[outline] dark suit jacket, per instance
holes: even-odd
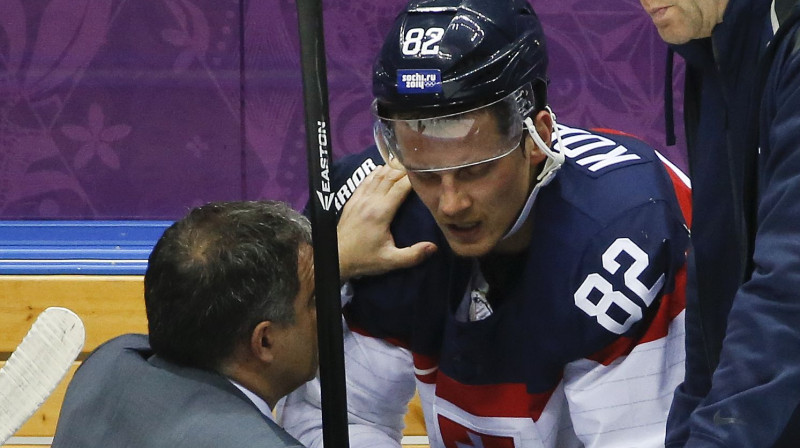
[[[86,448],[91,447],[138,448],[225,447],[236,448],[259,447],[269,448],[302,447],[300,443],[272,421],[263,416],[251,401],[223,376],[210,372],[176,365],[153,355],[145,335],[128,334],[108,341],[92,353],[80,367],[67,389],[52,448]]]

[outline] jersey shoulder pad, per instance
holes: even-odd
[[[561,202],[579,210],[602,226],[633,209],[647,203],[666,202],[677,211],[674,187],[664,166],[653,149],[639,140],[629,136],[594,133],[580,129],[560,126],[563,151],[567,157],[554,182],[557,186],[548,194],[558,194]]]
[[[589,176],[598,177],[610,171],[635,164],[651,162],[656,158],[654,150],[640,140],[630,135],[610,130],[592,131],[560,124],[556,126],[553,139],[560,143],[560,147],[569,163],[573,163],[586,171]]]

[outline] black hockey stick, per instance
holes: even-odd
[[[321,0],[297,0],[305,113],[309,182],[309,207],[314,249],[314,263],[322,404],[323,437],[324,447],[349,448],[347,421],[342,327],[341,322],[341,305],[335,206],[330,181],[331,154],[327,80]]]

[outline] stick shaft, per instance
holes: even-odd
[[[310,216],[314,246],[315,277],[322,401],[323,441],[326,447],[349,448],[347,421],[341,308],[340,285],[334,194],[331,190],[330,173],[332,158],[329,117],[325,50],[321,0],[297,0],[305,113],[309,182]]]

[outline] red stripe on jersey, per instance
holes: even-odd
[[[366,337],[377,338],[377,337],[372,334],[363,328],[356,325],[352,325],[348,320],[348,325],[350,330],[355,333],[359,334]],[[379,338],[377,339],[382,339],[391,344],[401,348],[410,349],[408,344],[403,341],[399,339],[393,338]]]
[[[668,333],[670,323],[686,308],[686,298],[685,294],[687,279],[687,268],[685,263],[684,266],[676,273],[674,290],[670,293],[662,296],[662,301],[657,314],[645,334],[640,338],[639,343],[647,343],[665,337]]]
[[[643,141],[640,137],[621,131],[613,129],[607,128],[591,128],[590,131],[595,132],[617,135],[625,136],[637,139]]]
[[[438,358],[430,356],[421,355],[416,353],[412,353],[414,362],[415,372],[416,378],[423,383],[428,384],[433,384],[436,382],[438,370]]]
[[[665,337],[668,333],[670,323],[685,309],[686,301],[685,297],[686,283],[686,264],[677,273],[675,279],[675,287],[673,292],[662,296],[658,311],[644,333],[638,339],[622,336],[609,345],[587,358],[607,366],[617,359],[629,354],[637,345],[657,340]]]
[[[679,177],[669,166],[665,166],[667,172],[672,182],[678,202],[687,225],[691,228],[692,216],[691,189]]]
[[[441,398],[476,416],[493,417],[532,418],[535,422],[540,417],[555,388],[543,393],[533,394],[528,393],[525,384],[513,383],[482,385],[470,385],[462,384],[439,371],[437,379],[436,395]]]

